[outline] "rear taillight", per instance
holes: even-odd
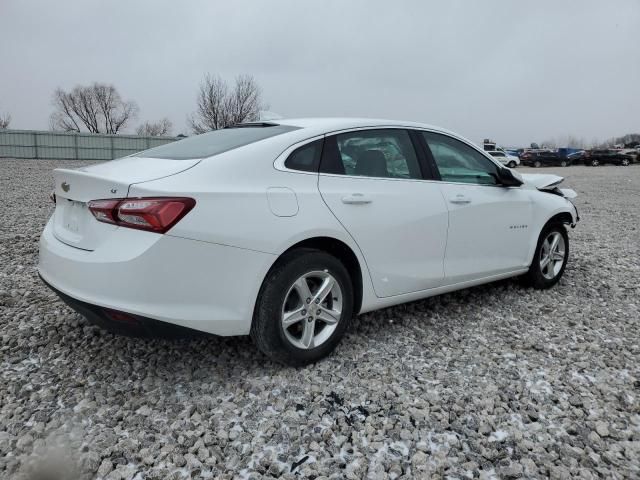
[[[107,199],[103,200],[93,200],[88,203],[88,208],[97,220],[106,223],[117,224],[117,213],[116,208],[123,199]]]
[[[165,233],[190,211],[195,205],[195,200],[191,198],[175,197],[156,197],[148,198],[112,199],[95,200],[88,202],[88,208],[98,221],[125,227],[161,233]]]

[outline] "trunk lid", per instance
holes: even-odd
[[[86,205],[91,200],[128,197],[129,188],[132,184],[154,180],[177,174],[194,166],[201,160],[170,160],[134,157],[120,159],[76,169],[54,169],[56,205],[53,217],[54,226],[53,231],[57,239],[73,247],[91,251],[98,247],[109,235],[119,227],[96,221]]]

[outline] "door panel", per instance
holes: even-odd
[[[320,165],[319,190],[326,204],[358,244],[365,258],[377,296],[385,297],[428,289],[442,285],[444,277],[444,263],[448,218],[447,208],[437,183],[423,180],[422,166],[413,139],[405,129],[388,128],[358,130],[326,137]]]
[[[444,276],[443,261],[446,243],[448,218],[447,209],[437,183],[407,180],[390,180],[320,174],[319,187],[324,201],[360,247],[370,272],[376,295],[383,297],[418,291],[442,285]]]
[[[516,188],[512,188],[442,183],[440,187],[449,210],[449,226],[445,260],[445,270],[446,284],[452,284],[515,270],[526,267],[529,261],[528,255],[531,239],[532,204],[526,191]]]
[[[442,133],[422,132],[430,158],[441,179],[439,185],[449,212],[449,223],[445,261],[445,283],[448,285],[520,269],[528,266],[531,237],[532,204],[528,192],[517,187],[506,187],[499,185],[499,167],[475,146]]]

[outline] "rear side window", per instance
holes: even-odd
[[[364,130],[340,134],[327,138],[321,164],[321,172],[346,175],[385,178],[416,179],[422,178],[417,156],[411,138],[406,130],[396,129],[377,129],[372,130]]]
[[[183,160],[209,157],[272,137],[298,129],[297,127],[273,124],[265,126],[248,126],[234,127],[217,130],[153,148],[138,153],[134,156],[138,157]]]
[[[323,140],[321,139],[302,146],[292,152],[286,160],[285,163],[285,167],[294,170],[310,172],[317,172],[319,165],[322,152]]]

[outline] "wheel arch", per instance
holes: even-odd
[[[570,225],[574,223],[574,219],[570,212],[565,211],[557,213],[551,217],[544,223],[543,229],[548,225],[552,223],[559,223],[566,224]]]
[[[531,244],[529,252],[529,258],[531,259],[529,265],[533,262],[533,260],[537,246],[540,236],[545,229],[548,225],[556,223],[560,223],[566,225],[570,225],[574,224],[574,219],[571,213],[565,210],[566,211],[560,211],[555,213],[544,222],[539,229],[537,236],[535,237],[535,241]]]
[[[337,258],[344,265],[348,272],[352,281],[354,293],[354,314],[358,314],[362,307],[364,287],[363,282],[363,266],[352,248],[344,242],[336,238],[327,236],[317,236],[302,240],[290,246],[278,256],[271,266],[262,283],[268,278],[270,272],[286,255],[295,250],[305,248],[323,251]]]

